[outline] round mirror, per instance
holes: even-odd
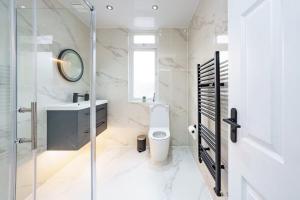
[[[81,79],[84,69],[83,62],[79,54],[75,51],[71,49],[66,49],[62,51],[61,51],[58,57],[58,68],[61,75],[68,81],[75,82]]]

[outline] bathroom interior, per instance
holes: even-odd
[[[95,73],[97,108],[105,105],[105,126],[96,139],[96,178],[98,199],[179,199],[211,199],[214,192],[210,184],[209,172],[198,163],[197,140],[188,131],[188,125],[197,124],[197,94],[196,65],[212,57],[217,50],[226,56],[227,46],[227,1],[192,0],[186,1],[112,1],[89,1],[95,5],[96,15],[96,75]],[[52,199],[91,199],[91,191],[90,157],[91,151],[90,142],[86,140],[76,145],[71,137],[73,128],[82,123],[72,117],[71,111],[88,110],[90,98],[77,97],[79,106],[73,104],[74,93],[90,95],[91,63],[91,11],[83,0],[16,0],[16,6],[17,98],[17,108],[29,107],[31,102],[37,102],[37,148],[33,154],[31,143],[18,144],[17,151],[16,199]],[[9,172],[8,159],[12,130],[9,119],[4,120],[9,111],[13,88],[10,87],[10,57],[8,50],[10,37],[8,29],[1,32],[1,74],[3,85],[1,103],[1,170],[1,199],[9,199]],[[167,105],[160,108],[163,112],[158,114],[158,118],[166,112],[166,131],[169,131],[169,138],[163,140],[170,144],[157,145],[158,158],[167,153],[168,157],[164,164],[158,165],[152,163],[150,156],[148,133],[150,129],[150,108],[157,104]],[[58,66],[62,61],[60,56],[66,48],[72,50],[69,58],[79,62],[73,53],[79,54],[84,69],[82,75],[77,64],[69,76],[78,74],[83,76],[77,81],[68,80],[63,76]],[[18,138],[29,138],[31,133],[31,113],[17,112],[17,130]],[[1,26],[9,28],[10,0],[1,0]],[[147,150],[141,153],[137,151],[137,138],[140,134],[147,136]],[[225,125],[222,135],[222,162],[226,166],[226,150],[227,130]],[[131,66],[135,61],[147,66],[134,76]],[[224,196],[226,196],[226,167],[223,172]],[[141,54],[140,60],[132,60],[135,52]],[[175,4],[174,10],[169,8],[170,4]],[[224,103],[225,117],[227,107]],[[33,184],[36,190],[33,196]]]
[[[0,0],[0,21],[3,28],[0,32],[0,95],[0,200],[118,200],[199,200],[228,199],[228,145],[230,138],[228,124],[222,120],[230,115],[228,103],[228,70],[230,69],[228,51],[228,0],[11,0]],[[206,85],[212,89],[200,89],[199,80],[214,80],[216,83]],[[199,75],[211,66],[216,66],[213,74]]]

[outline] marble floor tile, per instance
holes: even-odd
[[[97,153],[97,199],[102,200],[210,200],[212,199],[202,176],[188,147],[176,147],[172,148],[168,164],[162,165],[155,165],[150,160],[149,151],[138,153],[135,148],[129,147],[123,147],[121,148],[109,148]],[[90,199],[90,169],[89,167],[90,159],[88,152],[79,156],[67,165],[45,183],[38,188],[37,196],[37,200],[86,200]]]

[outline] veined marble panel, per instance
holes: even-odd
[[[139,103],[134,103],[128,102],[128,37],[129,33],[127,29],[97,29],[97,96],[101,99],[106,99],[109,101],[108,108],[108,130],[105,134],[105,138],[112,144],[119,145],[135,145],[136,141],[136,136],[140,134],[147,134],[149,127],[149,109],[147,104]],[[170,117],[172,145],[188,145],[187,126],[187,34],[185,29],[162,29],[158,31],[159,42],[158,51],[159,85],[158,100],[162,102],[170,105]]]
[[[162,102],[170,105],[170,121],[172,141],[173,145],[188,145],[187,125],[187,99],[188,94],[187,81],[187,30],[183,29],[163,29],[159,31],[159,77],[159,100]]]

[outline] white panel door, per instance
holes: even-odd
[[[229,108],[236,108],[238,113],[238,123],[242,126],[238,130],[236,143],[229,142],[229,200],[300,200],[300,194],[300,93],[300,0],[229,0],[229,52],[230,56],[229,87]]]

